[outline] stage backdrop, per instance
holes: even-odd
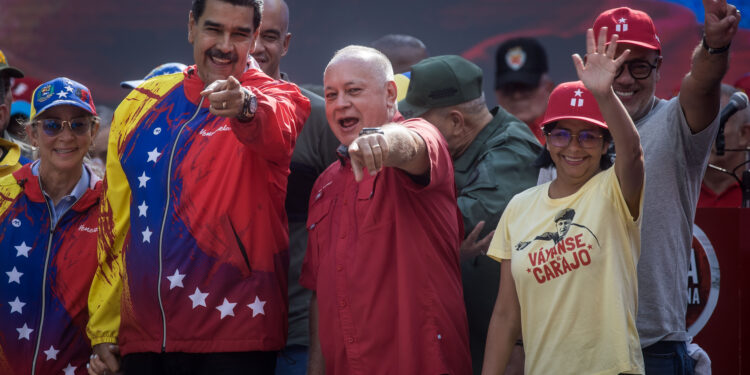
[[[460,54],[479,64],[485,70],[485,86],[488,102],[494,105],[494,53],[499,43],[511,37],[525,35],[537,37],[547,49],[551,60],[551,76],[557,82],[576,79],[570,54],[585,51],[584,33],[599,13],[608,8],[625,5],[647,11],[655,21],[659,35],[664,44],[662,78],[657,94],[663,97],[670,96],[677,90],[681,77],[688,71],[691,51],[701,36],[702,5],[700,0],[636,0],[630,1],[596,0],[561,1],[557,0],[387,0],[375,1],[353,0],[288,0],[291,10],[291,30],[293,34],[290,51],[281,66],[298,83],[321,83],[323,68],[335,50],[352,43],[366,44],[387,33],[404,33],[416,36],[425,42],[431,55]],[[142,78],[153,66],[170,61],[192,63],[192,51],[187,39],[189,0],[131,0],[125,1],[103,0],[0,0],[0,46],[12,64],[21,68],[29,75],[42,80],[58,76],[67,76],[89,85],[98,104],[116,105],[127,93],[118,86],[121,80]],[[725,81],[732,82],[750,70],[750,7],[748,0],[741,0],[738,4],[746,17],[732,47],[732,64]]]

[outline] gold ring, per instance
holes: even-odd
[[[222,103],[222,109],[226,109],[227,105],[227,103],[228,102],[224,101]]]

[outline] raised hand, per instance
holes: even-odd
[[[739,10],[733,5],[728,4],[726,0],[703,0],[705,16],[705,32],[706,42],[709,47],[718,49],[729,45],[737,30],[741,18]]]
[[[577,53],[572,56],[575,67],[579,78],[590,92],[596,97],[600,97],[609,93],[613,82],[618,71],[630,53],[630,50],[626,50],[616,59],[614,58],[617,47],[618,34],[614,34],[609,45],[605,45],[607,32],[607,27],[601,27],[598,40],[594,38],[594,34],[593,29],[587,29],[587,51],[585,63]]]

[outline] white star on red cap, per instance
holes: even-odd
[[[617,21],[620,23],[624,23],[628,21],[624,18],[621,18]]]
[[[582,90],[578,89],[575,91],[574,92],[575,96],[578,97],[582,96]]]

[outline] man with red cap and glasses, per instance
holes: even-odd
[[[605,11],[594,22],[594,32],[607,26],[609,35],[619,34],[617,57],[628,48],[631,52],[619,70],[612,86],[633,120],[639,132],[645,157],[646,178],[642,233],[642,250],[638,268],[639,301],[637,323],[647,374],[692,374],[693,360],[687,356],[685,341],[689,339],[685,326],[688,259],[692,238],[692,226],[702,178],[707,162],[712,142],[718,129],[720,83],[728,67],[729,48],[740,21],[740,12],[724,0],[704,0],[705,32],[693,53],[691,70],[683,79],[679,95],[671,100],[662,100],[654,96],[662,65],[661,46],[652,19],[643,12],[627,8],[618,8]]]

